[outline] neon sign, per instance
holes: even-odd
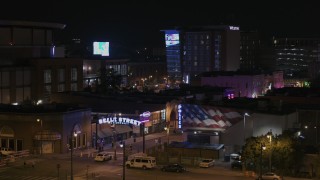
[[[148,111],[147,111],[142,114],[140,114],[140,122],[148,122],[150,119],[151,113]]]
[[[182,117],[181,112],[182,114],[182,107],[180,103],[178,106],[178,128],[181,128],[182,126]]]
[[[236,26],[229,26],[229,29],[232,30],[239,30],[240,28]]]
[[[104,123],[111,124],[131,124],[137,126],[138,126],[143,122],[140,122],[140,121],[128,118],[120,117],[109,117],[107,118],[103,118],[99,119],[99,124],[106,124]]]

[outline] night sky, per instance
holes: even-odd
[[[52,1],[43,1],[35,3],[32,1],[23,2],[13,1],[8,2],[8,6],[1,5],[0,19],[5,20],[26,20],[63,23],[67,25],[64,34],[65,38],[77,37],[87,42],[98,41],[107,41],[116,42],[124,46],[139,47],[159,47],[163,46],[162,39],[161,29],[168,29],[177,26],[206,25],[212,25],[227,24],[240,26],[240,30],[256,30],[266,35],[304,37],[319,37],[320,33],[320,25],[319,16],[320,8],[315,1],[310,2],[306,1],[288,1],[279,3],[279,1],[254,1],[256,3],[240,3],[236,1],[225,1],[221,2],[196,0],[191,2],[187,1],[182,1],[150,0],[146,2],[136,1],[89,1],[85,0],[85,2],[68,0],[60,2]]]

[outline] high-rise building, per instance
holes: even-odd
[[[255,31],[241,31],[240,51],[240,69],[244,71],[251,71],[256,70],[256,69],[258,66],[260,46],[260,40],[259,33]]]
[[[285,77],[310,77],[315,76],[315,72],[319,72],[319,70],[314,70],[311,72],[309,72],[310,68],[310,65],[315,64],[319,61],[319,51],[320,39],[314,38],[273,38],[273,45],[275,50],[275,54],[276,66],[277,70],[281,70],[285,72],[284,73]]]
[[[189,28],[172,30],[164,30],[165,34],[166,51],[167,61],[167,68],[169,79],[189,84],[193,84],[198,80],[198,76],[200,73],[212,71],[235,71],[239,69],[240,63],[240,31],[239,27],[233,26],[206,26],[204,27]]]

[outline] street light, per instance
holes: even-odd
[[[169,145],[169,141],[170,143],[169,138],[169,129],[170,128],[166,127],[163,129],[166,131],[167,141],[167,145]]]
[[[72,139],[70,147],[71,147],[71,180],[73,180],[73,151],[75,140],[76,136],[77,138],[77,133],[75,132],[71,132],[71,137]]]
[[[246,120],[246,116],[251,116],[247,113],[244,113],[243,116],[244,125],[243,129],[244,143],[245,143],[246,138],[245,134]]]
[[[262,154],[263,150],[267,149],[266,148],[264,144],[260,143],[260,167],[259,178],[257,179],[262,180]]]
[[[40,122],[41,129],[40,132],[40,145],[41,143],[40,153],[42,156],[43,151],[43,147],[41,146],[43,146],[42,139],[43,130],[42,125],[42,120],[38,118],[37,121],[38,122]]]
[[[123,149],[123,167],[122,180],[125,180],[125,167],[126,157],[125,159],[126,155],[125,151],[126,153],[126,148],[125,141],[122,141],[122,144],[120,144],[120,147],[124,148]]]
[[[116,125],[115,121],[114,124],[113,136],[113,140],[114,154],[114,160],[117,160],[117,156],[116,152],[117,148],[116,150],[117,146],[116,148],[117,138]],[[116,113],[114,118],[116,119],[117,118],[117,114]],[[122,114],[120,113],[118,114],[119,118]]]
[[[269,138],[270,146],[269,161],[269,170],[271,173],[272,167],[272,131],[270,128],[270,130],[267,134],[267,138]]]

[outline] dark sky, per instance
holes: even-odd
[[[71,0],[59,2],[53,1],[43,1],[35,3],[31,1],[22,2],[11,0],[6,8],[2,5],[0,13],[0,19],[5,20],[26,20],[52,22],[62,23],[67,25],[64,32],[67,37],[78,37],[88,42],[91,42],[96,40],[116,42],[125,46],[143,47],[144,46],[161,46],[162,35],[159,30],[177,26],[200,25],[211,25],[226,24],[239,25],[241,30],[256,30],[268,35],[295,36],[303,36],[318,37],[320,33],[320,23],[319,19],[320,8],[315,1],[310,2],[306,1],[268,1],[253,1],[249,4],[242,1],[221,1],[223,2],[197,0],[190,2],[185,0],[183,1],[150,0],[146,2],[132,0],[128,1],[113,0],[114,2],[106,0],[102,1],[84,0],[84,2]]]

